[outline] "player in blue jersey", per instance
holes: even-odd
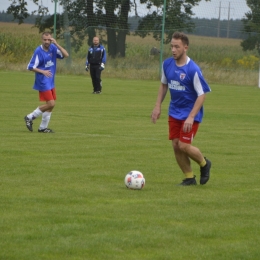
[[[93,40],[93,44],[89,49],[87,54],[85,67],[86,71],[90,71],[91,78],[92,80],[93,90],[93,94],[101,94],[102,90],[101,72],[105,69],[106,57],[106,51],[104,47],[100,43],[100,41],[98,37],[94,37]]]
[[[68,52],[64,48],[59,45],[49,32],[44,32],[42,35],[42,45],[38,46],[35,50],[33,55],[27,67],[28,70],[35,72],[35,80],[34,84],[33,89],[39,91],[39,100],[47,103],[39,106],[35,110],[24,117],[25,123],[29,131],[33,131],[33,122],[37,117],[42,116],[42,120],[37,132],[44,133],[54,133],[48,126],[51,116],[52,111],[55,105],[56,96],[55,87],[56,60],[57,59],[62,59],[69,56]]]
[[[203,117],[203,104],[207,93],[211,91],[211,90],[204,78],[198,65],[191,59],[187,56],[187,52],[189,44],[189,38],[183,33],[179,32],[175,32],[172,37],[171,44],[171,49],[173,57],[167,59],[163,62],[162,71],[161,84],[158,93],[156,104],[151,115],[152,122],[155,124],[161,113],[161,105],[169,89],[171,97],[169,108],[168,124],[169,126],[169,140],[172,140],[172,144],[176,160],[180,168],[184,174],[185,178],[180,185],[196,185],[197,183],[191,165],[190,159],[199,164],[200,168],[200,184],[206,184],[210,177],[211,162],[207,159],[206,159],[198,148],[192,145],[192,141],[195,136]]]

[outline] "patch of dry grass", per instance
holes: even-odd
[[[16,23],[14,23],[0,22],[0,29],[1,33],[12,33],[16,35],[16,36],[26,34],[38,34],[38,28],[35,27],[31,24],[23,24],[19,25]]]
[[[241,39],[222,38],[212,37],[197,36],[193,35],[189,35],[190,44],[192,45],[209,46],[207,45],[214,46],[223,46],[223,45],[227,47],[227,46],[236,47],[240,46],[241,40]]]

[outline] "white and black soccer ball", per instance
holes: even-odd
[[[138,190],[142,189],[145,185],[145,179],[143,175],[140,171],[133,170],[126,174],[125,179],[125,184],[127,188],[132,189],[136,189]]]

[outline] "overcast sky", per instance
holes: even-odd
[[[195,14],[195,17],[204,18],[219,18],[219,15],[221,20],[228,20],[228,14],[230,19],[240,19],[244,17],[245,13],[250,10],[246,4],[246,0],[212,0],[209,2],[202,0],[199,5],[192,9]],[[54,3],[51,2],[51,0],[40,0],[44,6],[48,6],[51,13],[54,13]],[[9,6],[11,2],[7,0],[0,0],[0,11],[6,11]],[[33,2],[32,0],[27,0],[28,5],[29,4],[28,8],[29,12],[36,10],[37,6]],[[57,11],[58,13],[62,11],[57,4]]]
[[[199,5],[194,8],[193,7],[193,11],[196,15],[194,16],[201,18],[210,18],[208,19],[215,18],[219,18],[223,20],[227,20],[228,18],[233,19],[240,19],[244,17],[246,12],[250,11],[250,10],[246,3],[246,0],[212,0],[209,2],[204,1],[206,0],[202,0],[199,4]]]
[[[6,11],[9,6],[10,6],[11,2],[12,1],[6,0],[0,0],[0,11]],[[44,6],[48,6],[50,11],[54,12],[54,3],[51,2],[51,0],[39,0],[40,4],[41,3],[41,1]],[[37,10],[37,5],[34,4],[32,0],[28,0],[26,1],[28,5],[27,8],[29,11],[30,12],[35,11],[33,10]]]

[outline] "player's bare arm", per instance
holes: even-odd
[[[43,70],[36,68],[32,69],[31,71],[43,74],[44,75],[49,78],[53,76],[53,75],[50,70]]]
[[[161,118],[160,117],[161,111],[161,105],[167,93],[168,87],[166,84],[161,83],[158,93],[158,95],[155,107],[154,108],[151,115],[151,119],[153,123],[156,123],[157,119]]]
[[[197,114],[201,108],[203,104],[206,97],[206,94],[205,94],[198,96],[198,97],[188,117],[185,121],[183,127],[183,131],[186,132],[190,132],[192,128],[193,122],[194,124],[194,119]]]
[[[52,43],[57,46],[57,47],[62,53],[65,58],[69,57],[69,55],[67,51],[61,46],[60,46],[54,38],[50,38],[51,42]]]

